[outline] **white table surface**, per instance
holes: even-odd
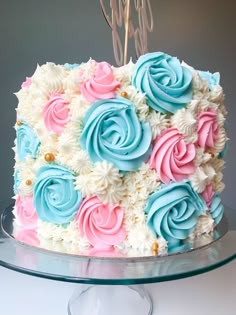
[[[155,310],[153,315],[218,315],[236,315],[236,260],[214,271],[189,278],[168,282],[146,285],[155,302]],[[67,315],[67,302],[78,284],[48,280],[26,275],[0,267],[0,315]],[[106,315],[113,315],[109,311]]]

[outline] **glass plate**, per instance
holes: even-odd
[[[12,236],[13,228],[13,221],[14,217],[12,212],[13,204],[9,204],[5,208],[4,203],[0,203],[1,224],[0,235],[0,265],[24,273],[45,278],[70,282],[93,284],[121,284],[125,285],[158,282],[173,280],[188,277],[212,270],[225,264],[236,258],[236,215],[232,209],[225,207],[226,216],[222,220],[217,230],[211,239],[200,242],[196,242],[190,245],[186,243],[180,248],[176,252],[172,252],[165,256],[133,257],[96,257],[66,254],[58,251],[52,251],[39,248],[37,241],[33,247],[17,240]]]

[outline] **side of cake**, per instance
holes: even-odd
[[[223,206],[219,195],[224,188],[222,171],[224,167],[224,156],[227,140],[225,128],[225,115],[224,96],[218,73],[198,71],[176,58],[161,52],[155,52],[141,56],[135,65],[131,60],[126,66],[116,68],[105,62],[97,62],[91,59],[87,63],[58,65],[50,63],[37,67],[35,73],[22,84],[22,88],[16,95],[19,101],[17,109],[15,152],[14,190],[15,194],[15,223],[27,230],[35,229],[43,244],[46,239],[63,242],[65,246],[82,254],[91,255],[97,251],[109,251],[114,249],[122,254],[139,256],[165,254],[169,247],[178,245],[187,238],[193,239],[205,234],[210,234],[223,216]]]

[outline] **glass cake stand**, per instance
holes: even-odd
[[[68,302],[68,315],[83,315],[87,314],[100,315],[106,314],[139,315],[153,314],[153,306],[152,299],[143,284],[174,280],[194,276],[217,268],[231,261],[236,258],[236,212],[229,208],[225,207],[226,216],[222,220],[213,237],[206,241],[180,247],[175,253],[170,253],[166,256],[132,257],[93,257],[67,254],[57,251],[46,250],[39,247],[25,244],[12,236],[13,230],[13,222],[12,205],[9,201],[0,203],[1,226],[0,231],[0,265],[7,268],[27,274],[44,278],[81,284]]]

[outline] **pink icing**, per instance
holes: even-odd
[[[43,109],[44,122],[47,129],[54,132],[58,135],[60,135],[63,131],[65,126],[69,121],[69,103],[65,101],[65,100],[62,94],[57,93],[52,95],[50,99],[45,105]]]
[[[81,92],[86,99],[90,102],[93,102],[100,99],[105,99],[114,98],[115,94],[115,90],[120,86],[120,82],[115,79],[113,75],[113,71],[112,70],[111,65],[105,62],[101,62],[96,64],[96,68],[94,76],[90,79],[81,84]]]
[[[197,128],[198,138],[198,145],[203,148],[205,149],[209,148],[213,148],[218,137],[218,129],[219,131],[217,120],[217,114],[213,110],[209,110],[200,114],[198,117],[198,124]]]
[[[210,184],[208,185],[207,185],[205,189],[201,195],[205,201],[207,205],[208,208],[210,208],[211,202],[214,195],[214,193],[213,188],[211,184]]]
[[[171,180],[176,181],[180,181],[184,179],[194,172],[195,169],[194,160],[196,153],[195,146],[191,143],[187,144],[184,140],[183,134],[182,136],[176,128],[170,128],[165,130],[161,135],[154,140],[152,152],[148,162],[150,164],[151,168],[155,169],[160,178],[162,182],[168,184]]]
[[[31,83],[32,85],[32,79],[30,77],[26,77],[26,80],[22,83],[21,87],[23,88],[27,88],[30,87]]]
[[[28,245],[38,247],[40,244],[40,242],[37,236],[37,234],[36,230],[28,229],[18,229],[14,234],[15,239]]]
[[[126,233],[123,227],[123,223],[124,213],[123,209],[119,205],[104,204],[95,196],[85,199],[81,205],[79,210],[76,216],[76,220],[79,228],[83,236],[87,238],[90,244],[97,249],[107,249],[113,246],[121,243],[126,237]]]
[[[38,216],[35,209],[33,205],[33,196],[20,197],[18,194],[15,204],[16,218],[20,224],[25,229],[34,229],[37,225]]]

